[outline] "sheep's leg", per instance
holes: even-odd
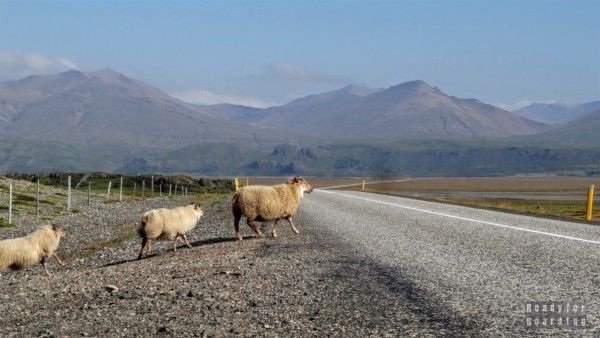
[[[236,213],[234,216],[234,220],[235,234],[236,239],[241,241],[243,238],[241,235],[239,228],[239,224],[241,219],[241,214]]]
[[[146,252],[147,255],[150,254],[153,249],[153,244],[152,239],[148,239]]]
[[[177,246],[177,242],[179,238],[179,236],[176,236],[173,242],[173,251],[176,252]]]
[[[148,240],[145,236],[142,240],[141,246],[138,257],[138,260],[142,258],[144,251],[146,248],[146,252],[149,242]]]
[[[289,217],[286,217],[286,219],[289,223],[292,229],[292,230],[295,234],[299,234],[299,231],[295,226],[291,218],[291,216],[287,216]]]
[[[51,276],[48,270],[46,262],[46,257],[42,257],[41,261],[41,265],[42,264],[44,269],[45,275],[49,277]]]
[[[65,264],[59,257],[56,253],[53,253],[52,256],[63,268],[65,265]]]
[[[277,238],[277,224],[279,220],[280,219],[276,219],[273,224],[272,227],[272,236],[273,238]]]
[[[262,233],[258,226],[255,222],[248,219],[247,222],[248,226],[252,228],[253,229],[255,233],[257,238],[261,238],[262,237]]]
[[[182,236],[184,240],[186,245],[190,248],[192,248],[192,246],[189,242],[186,235],[184,235]]]

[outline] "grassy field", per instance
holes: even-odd
[[[319,188],[331,186],[347,185],[352,184],[359,184],[363,181],[358,178],[346,178],[324,177],[303,177],[313,188]],[[254,185],[272,185],[285,183],[289,177],[270,177],[266,178],[262,177],[261,178],[249,177],[240,177],[240,184],[243,186],[247,184]]]
[[[121,176],[117,175],[101,173],[53,173],[36,175],[30,174],[21,174],[9,175],[0,177],[0,227],[12,226],[8,222],[8,199],[9,185],[13,184],[12,206],[13,216],[24,215],[36,215],[37,211],[37,180],[40,179],[40,197],[39,218],[48,220],[67,212],[67,176],[71,176],[72,196],[71,213],[80,212],[79,208],[87,207],[88,197],[88,182],[90,186],[89,202],[93,205],[97,203],[119,203],[119,188]],[[200,179],[187,176],[164,176],[154,175],[155,188],[153,193],[151,188],[152,176],[146,176],[123,176],[123,202],[132,201],[161,196],[160,187],[164,198],[175,198],[175,185],[187,187],[189,195],[200,204],[207,203],[234,190],[233,180],[227,179]],[[107,193],[108,183],[112,182],[110,198]],[[181,188],[177,191],[177,196],[182,196]],[[169,184],[172,188],[172,195],[169,196]]]
[[[534,215],[556,217],[574,220],[584,220],[585,214],[585,198],[589,185],[595,184],[600,194],[600,178],[562,177],[516,177],[478,178],[430,178],[408,179],[403,181],[367,184],[365,191],[404,196],[470,206],[489,208]],[[600,200],[596,196],[593,215],[593,221],[600,222]],[[503,198],[483,197],[470,197],[469,195],[477,196],[483,193],[502,193]],[[349,190],[361,190],[360,185],[343,188]]]

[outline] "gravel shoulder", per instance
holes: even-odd
[[[232,220],[228,206],[229,196],[224,196],[221,201],[205,206],[205,215],[191,235],[192,249],[184,248],[172,253],[168,241],[155,245],[154,255],[139,261],[135,260],[140,243],[132,233],[142,212],[152,208],[188,203],[185,199],[148,199],[144,201],[105,204],[58,218],[70,231],[57,252],[68,262],[64,269],[50,262],[51,278],[45,277],[39,265],[24,271],[5,272],[0,275],[0,336],[144,336],[162,334],[170,336],[389,336],[425,334],[433,336],[447,329],[455,331],[465,328],[463,322],[449,323],[435,319],[430,309],[423,309],[410,284],[397,280],[369,257],[340,245],[335,236],[321,230],[319,224],[305,224],[302,211],[296,220],[302,233],[294,235],[286,224],[280,224],[279,238],[254,239],[249,228],[243,229],[247,240],[240,242],[234,241]],[[1,238],[21,236],[37,226],[23,221],[20,227],[0,229]]]

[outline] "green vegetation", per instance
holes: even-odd
[[[88,182],[90,185],[90,189],[93,194],[106,195],[109,182],[111,182],[111,197],[118,196],[119,192],[120,178],[123,177],[123,194],[126,196],[132,196],[141,197],[143,192],[144,197],[157,197],[160,193],[160,187],[162,187],[163,196],[168,195],[169,185],[171,185],[173,196],[175,193],[175,186],[179,186],[177,195],[181,195],[181,186],[187,187],[189,194],[200,193],[224,193],[232,191],[234,188],[232,180],[222,179],[196,179],[190,176],[178,175],[143,175],[131,176],[96,172],[92,173],[61,173],[39,174],[11,174],[6,176],[13,179],[25,180],[34,183],[39,179],[41,184],[47,186],[64,189],[67,187],[68,177],[70,175],[72,179],[72,190],[86,193],[88,188]],[[67,196],[65,191],[54,194],[60,196]],[[154,191],[152,194],[152,176],[154,176]]]
[[[504,210],[538,216],[549,216],[582,221],[585,217],[585,203],[581,201],[547,201],[531,200],[509,199],[472,199],[460,198],[438,197],[433,197],[429,200],[446,202],[454,204],[487,208],[500,210]],[[600,212],[598,209],[600,205],[597,205],[593,214],[592,221],[600,222]]]
[[[3,217],[0,217],[0,228],[3,227],[12,227],[13,225],[9,223],[8,223],[7,219],[6,221]]]
[[[569,200],[564,196],[586,196],[588,186],[595,183],[599,187],[598,179],[581,177],[477,177],[471,178],[457,177],[451,178],[430,178],[408,179],[402,181],[367,184],[366,191],[371,192],[403,196],[455,204],[502,210],[538,216],[555,217],[573,220],[583,221],[585,217],[585,200]],[[595,205],[592,222],[600,222],[600,205]],[[501,193],[502,197],[474,197],[482,193]],[[361,186],[351,186],[343,189],[350,190],[361,190]],[[530,200],[524,196],[533,196]]]

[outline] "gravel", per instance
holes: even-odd
[[[82,207],[79,213],[59,215],[58,220],[67,226],[68,234],[58,251],[68,265],[64,268],[50,263],[51,277],[44,277],[40,265],[24,271],[4,272],[0,277],[0,336],[147,336],[151,335],[216,337],[245,336],[285,337],[292,336],[384,337],[409,336],[519,336],[531,334],[518,321],[522,319],[520,308],[524,301],[578,298],[590,307],[588,316],[598,330],[598,249],[580,244],[490,228],[359,201],[316,191],[306,197],[295,221],[301,233],[295,236],[285,222],[280,223],[279,238],[253,239],[249,227],[242,228],[246,241],[235,242],[227,196],[222,202],[205,205],[205,215],[188,238],[194,247],[171,252],[169,242],[160,242],[148,258],[136,260],[140,242],[133,232],[143,211],[153,208],[188,203],[186,199],[150,199],[135,202],[100,204],[90,210]],[[0,228],[0,239],[26,233],[38,226],[24,217],[15,228]],[[372,195],[363,196],[428,206],[427,202]],[[594,230],[587,228],[586,236],[596,236]],[[555,331],[543,331],[541,335],[552,335]],[[468,212],[485,212],[464,208]],[[558,230],[567,231],[563,223]]]

